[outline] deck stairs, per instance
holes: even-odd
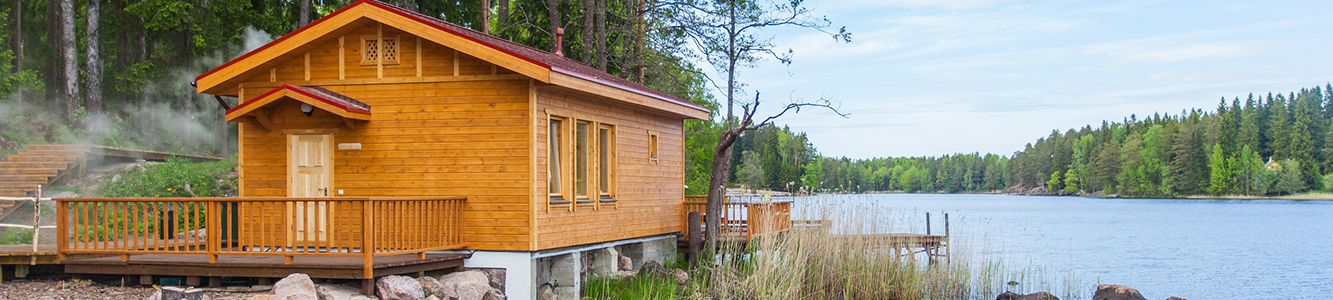
[[[164,161],[166,157],[177,156],[194,161],[220,160],[220,158],[212,157],[91,145],[67,144],[50,144],[46,145],[29,145],[16,153],[0,159],[0,197],[35,197],[40,185],[44,187],[82,177],[87,171],[90,161],[100,161],[107,157],[115,157],[156,161]],[[0,200],[0,218],[3,218],[19,206],[18,200]]]

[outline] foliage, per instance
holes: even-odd
[[[0,237],[0,245],[32,244],[33,242],[34,231],[30,229],[17,228],[13,228],[5,231]]]
[[[236,169],[236,160],[234,156],[228,159],[214,162],[192,163],[177,157],[169,158],[166,163],[149,165],[141,170],[137,169],[123,174],[120,180],[106,184],[102,189],[102,194],[107,197],[213,197],[234,196],[237,178],[226,176]]]
[[[633,276],[617,278],[612,278],[597,276],[591,276],[584,284],[582,289],[585,299],[600,300],[625,300],[656,299],[669,300],[678,299],[678,284],[671,280],[654,276]]]

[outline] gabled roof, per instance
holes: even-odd
[[[348,119],[370,120],[370,106],[364,103],[343,95],[318,87],[281,85],[226,111],[226,121],[233,121],[262,107],[281,99],[292,99]]]
[[[591,67],[577,61],[490,35],[373,0],[360,0],[207,72],[196,78],[199,92],[218,94],[231,83],[242,79],[234,78],[279,56],[296,51],[306,43],[352,22],[365,18],[405,31],[509,69],[542,82],[599,95],[630,103],[666,111],[692,118],[707,118],[708,109]],[[669,107],[654,103],[656,101],[665,102]]]

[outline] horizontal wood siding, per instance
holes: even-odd
[[[348,196],[469,196],[464,212],[463,242],[475,250],[532,250],[530,193],[532,184],[530,160],[531,132],[528,80],[482,80],[384,84],[367,84],[355,80],[376,79],[379,72],[375,65],[361,66],[360,35],[376,35],[376,25],[372,25],[352,30],[343,37],[343,72],[346,83],[338,83],[338,38],[321,39],[324,43],[310,51],[310,80],[322,82],[319,86],[369,104],[372,121],[356,121],[354,130],[349,130],[336,115],[318,110],[310,117],[299,112],[299,102],[290,99],[278,101],[264,108],[273,124],[272,131],[266,131],[254,118],[242,117],[242,188],[245,196],[286,196],[286,129],[337,129],[331,143],[361,143],[361,150],[333,150],[334,177],[331,196],[341,189]],[[277,63],[277,82],[270,82],[270,74],[257,75],[241,85],[241,96],[251,99],[279,84],[301,85],[305,80],[305,56]],[[400,64],[383,66],[382,78],[417,78],[417,38],[384,26],[384,35],[399,37]],[[427,42],[421,46],[422,77],[454,76],[455,55],[452,49]],[[458,55],[459,76],[513,73],[465,55]],[[247,218],[257,218],[257,212],[247,211]]]
[[[540,196],[534,197],[532,205],[536,206],[537,249],[548,249],[676,232],[681,228],[679,213],[683,192],[683,119],[649,112],[601,98],[549,86],[537,88],[536,113],[533,120],[542,126],[536,126],[537,143],[536,182]],[[596,211],[586,207],[578,207],[573,213],[563,209],[545,210],[548,155],[546,113],[548,108],[616,124],[617,198],[618,208],[604,207]],[[648,151],[648,131],[659,132],[660,153],[658,162],[650,163]]]

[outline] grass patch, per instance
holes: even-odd
[[[124,173],[118,181],[109,183],[102,187],[102,195],[106,197],[224,197],[236,195],[237,179],[233,174],[237,164],[236,155],[223,160],[212,162],[193,163],[177,157],[171,157],[165,163],[150,165]]]
[[[597,276],[589,277],[583,287],[584,298],[598,300],[627,300],[650,299],[677,299],[682,295],[676,282],[667,279],[648,276],[633,276],[618,278],[612,278]]]
[[[848,238],[855,235],[921,231],[911,227],[918,215],[893,216],[866,202],[846,201],[809,196],[798,199],[808,211],[793,211],[793,218],[824,219],[829,226],[821,228],[797,228],[777,237],[753,239],[745,249],[723,247],[710,263],[702,262],[690,275],[695,279],[681,299],[991,299],[1006,291],[1024,294],[1040,291],[1050,292],[1064,299],[1079,299],[1086,286],[1071,276],[1061,276],[1041,267],[1034,267],[1034,262],[1015,264],[1007,263],[985,247],[990,241],[974,241],[957,233],[967,230],[956,223],[950,241],[950,258],[930,263],[923,253],[901,253],[884,239]]]

